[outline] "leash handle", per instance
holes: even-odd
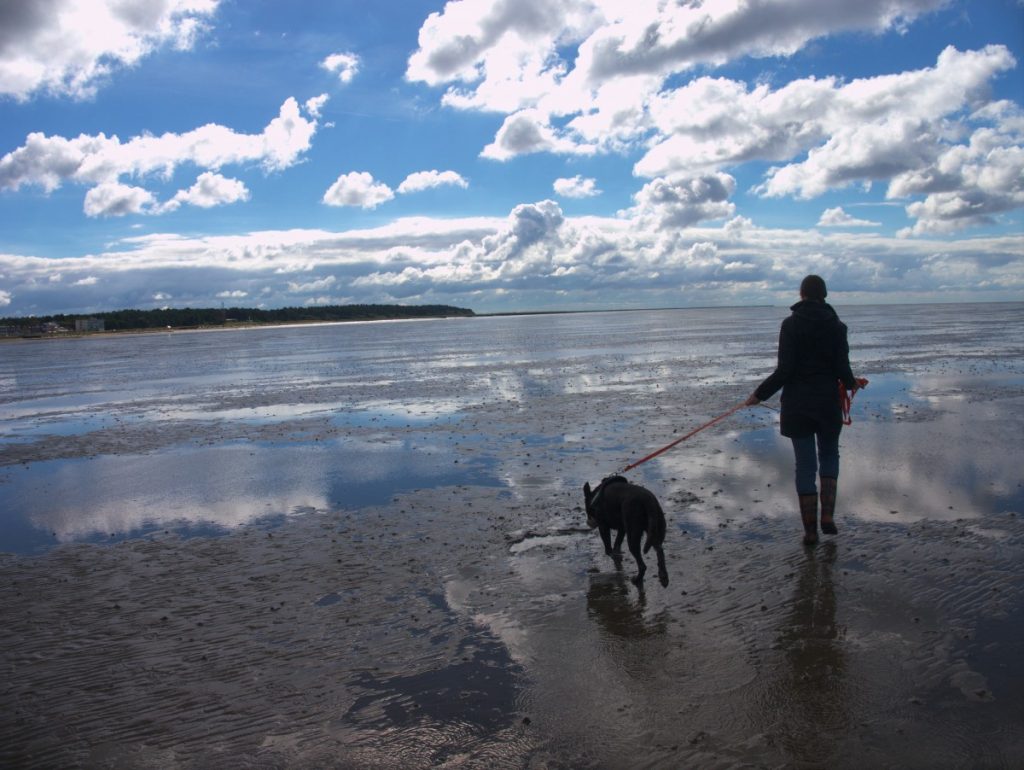
[[[742,402],[724,413],[716,417],[682,437],[661,448],[641,459],[623,468],[619,473],[624,473],[658,456],[698,433],[728,417],[740,409],[747,405]]]
[[[869,381],[864,378],[855,378],[858,387],[851,391],[849,391],[841,380],[838,382],[839,398],[842,414],[842,421],[844,425],[848,426],[852,424],[851,410],[853,398],[857,391],[866,387]]]

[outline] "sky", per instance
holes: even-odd
[[[4,0],[0,5],[0,316],[81,314],[126,308],[307,306],[361,303],[449,304],[484,312],[790,304],[805,274],[825,276],[833,304],[1024,300],[1024,0],[451,0]]]

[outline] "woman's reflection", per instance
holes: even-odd
[[[842,645],[843,629],[837,624],[833,569],[836,559],[836,546],[832,541],[808,551],[799,572],[790,608],[780,629],[778,645],[785,657],[785,665],[779,669],[779,679],[768,693],[770,713],[780,716],[777,726],[783,747],[795,760],[817,764],[825,762],[836,748],[835,737],[849,730],[846,662]]]

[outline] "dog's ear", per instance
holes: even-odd
[[[583,489],[584,493],[585,499],[589,500],[592,495],[591,486],[590,488],[589,482],[585,482]]]

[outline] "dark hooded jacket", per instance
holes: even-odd
[[[782,387],[780,430],[783,436],[798,438],[817,432],[840,432],[842,425],[842,414],[838,388],[839,381],[851,390],[857,387],[850,366],[846,326],[839,319],[833,308],[825,302],[803,300],[791,307],[792,314],[782,322],[779,339],[777,369],[759,385],[754,394],[761,401],[767,400]]]

